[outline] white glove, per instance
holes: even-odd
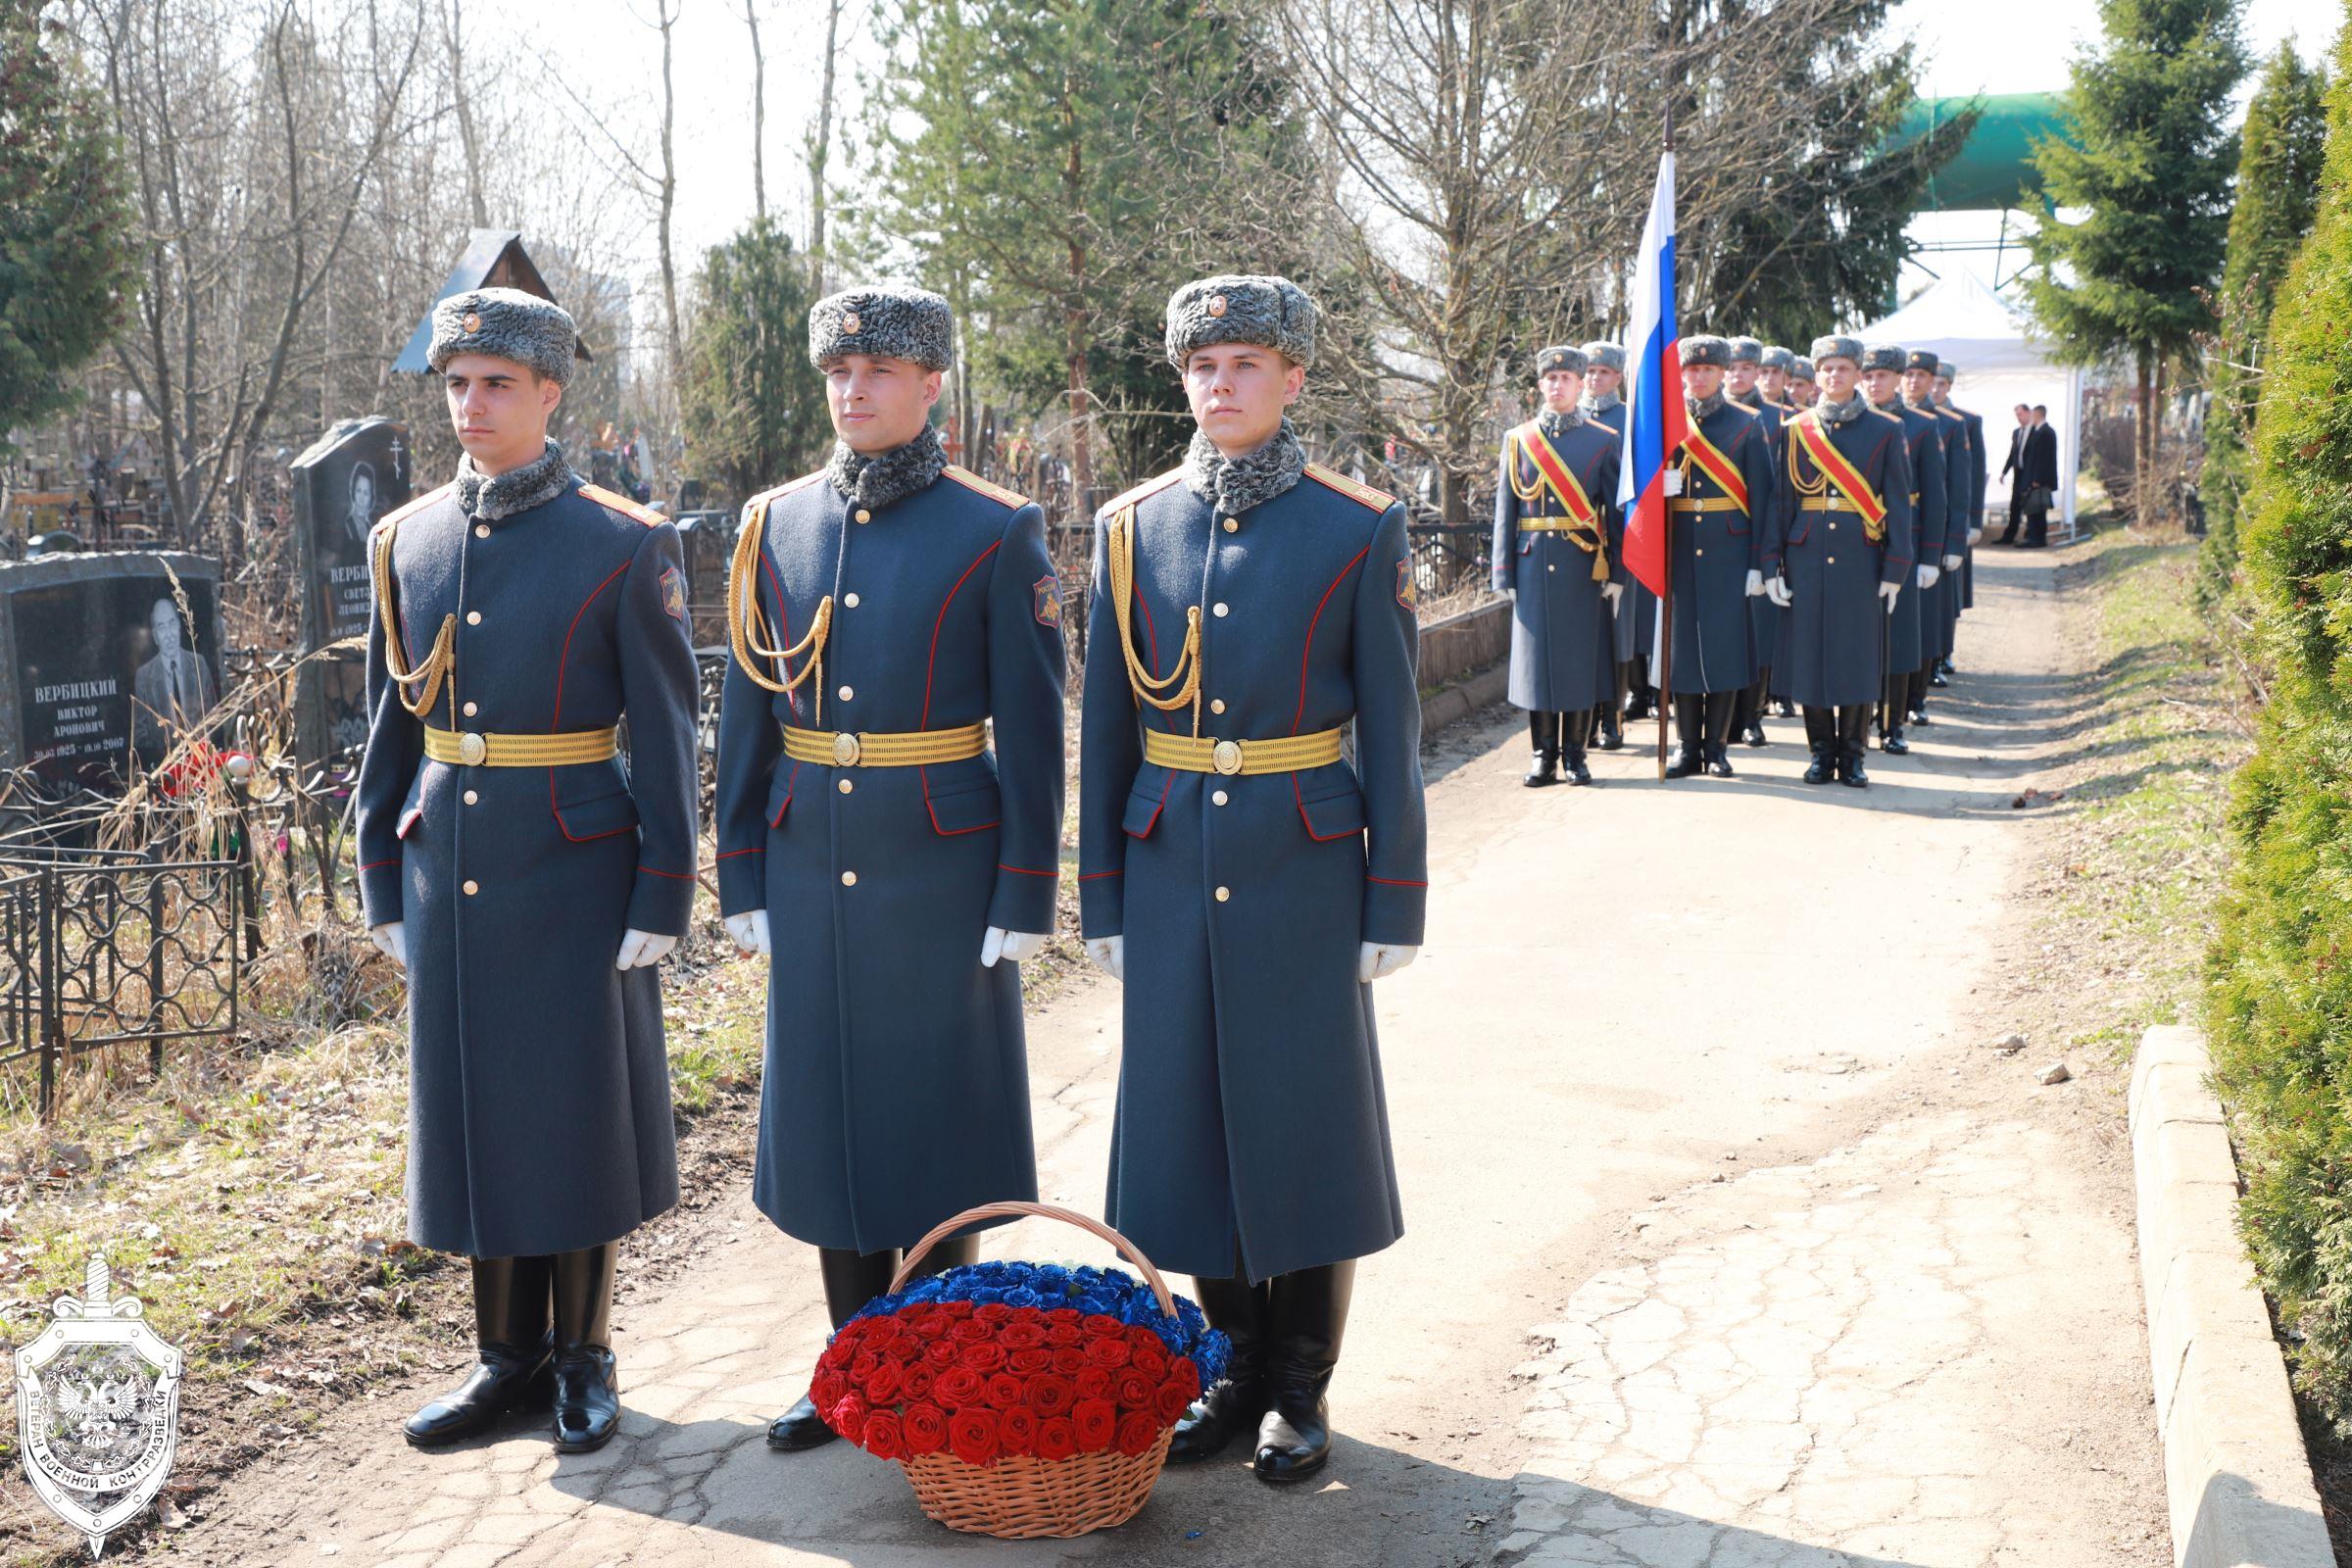
[[[1517,591],[1515,587],[1507,587],[1502,590],[1506,600],[1515,603]]]
[[[1777,575],[1766,584],[1766,593],[1779,608],[1788,608],[1792,602],[1792,595],[1784,577]]]
[[[1886,612],[1890,615],[1895,612],[1900,591],[1900,582],[1882,582],[1879,586],[1879,593],[1885,603]]]
[[[677,937],[650,933],[632,928],[625,931],[618,951],[615,967],[623,971],[639,967],[650,967],[667,956],[677,945]]]
[[[1923,590],[1932,589],[1940,577],[1940,567],[1932,564],[1922,564],[1916,567],[1917,585]]]
[[[984,967],[994,967],[1000,958],[1017,964],[1035,956],[1043,950],[1049,939],[1046,934],[1013,932],[992,925],[985,932],[980,961]]]
[[[1946,573],[1959,571],[1964,564],[1964,558],[1957,554],[1948,554],[1941,557],[1942,568]]]
[[[768,917],[763,907],[724,917],[723,925],[742,956],[767,956],[771,951]]]
[[[1365,942],[1360,945],[1358,970],[1359,982],[1368,983],[1396,972],[1412,962],[1418,955],[1418,946],[1388,945]]]
[[[406,968],[405,933],[404,922],[398,920],[372,926],[369,935],[375,947],[399,964]]]
[[[1747,571],[1745,583],[1745,597],[1759,597],[1765,594],[1764,580],[1760,569],[1751,568]]]
[[[1123,934],[1086,939],[1084,945],[1089,957],[1100,968],[1114,979],[1123,981],[1124,967],[1124,947]]]
[[[1616,607],[1624,591],[1624,585],[1613,581],[1602,584],[1601,594],[1612,609]]]
[[[1684,483],[1684,473],[1680,467],[1668,467],[1662,475],[1663,493],[1669,497],[1679,496],[1683,493]]]
[[[1973,548],[1981,541],[1984,531],[1983,527],[1973,527],[1967,532],[1967,543]]]

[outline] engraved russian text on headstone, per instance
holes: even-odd
[[[368,632],[371,594],[367,538],[376,520],[410,499],[410,444],[406,426],[387,418],[373,416],[340,422],[292,462],[291,470],[297,565],[304,592],[299,635],[305,654]],[[308,764],[359,748],[365,742],[364,654],[356,649],[347,655],[306,662],[298,679],[298,749]]]

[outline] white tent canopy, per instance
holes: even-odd
[[[2074,535],[2080,452],[2082,370],[2059,362],[2050,348],[2034,337],[2028,324],[1969,270],[1957,270],[1937,280],[1893,314],[1859,330],[1865,344],[1897,343],[1908,349],[1927,349],[1960,368],[1952,395],[1956,404],[1983,416],[1990,453],[1986,511],[2005,521],[2010,485],[1999,473],[2016,421],[2012,410],[2018,404],[2047,406],[2059,445],[2058,517],[2068,537]]]

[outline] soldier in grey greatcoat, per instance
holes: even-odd
[[[1955,620],[1973,605],[1973,557],[1984,526],[1984,501],[1989,479],[1988,448],[1982,415],[1962,408],[1952,401],[1951,389],[1961,369],[1950,361],[1940,360],[1933,393],[1939,408],[1958,414],[1965,423],[1968,441],[1967,474],[1969,482],[1968,502],[1965,510],[1959,595],[1952,611]],[[1947,685],[1946,677],[1955,672],[1953,657],[1947,654],[1931,684]],[[1957,625],[1951,639],[1956,654]]]
[[[1655,628],[1655,599],[1649,595],[1646,622],[1640,601],[1647,591],[1629,573],[1611,611],[1615,684],[1609,700],[1596,709],[1593,745],[1598,750],[1615,751],[1623,746],[1623,721],[1627,702],[1639,671],[1644,666]],[[1626,357],[1622,346],[1605,340],[1592,340],[1580,345],[1588,361],[1584,395],[1578,406],[1587,420],[1619,442],[1621,454],[1628,411],[1621,394]],[[1620,545],[1623,519],[1621,508],[1619,514]]]
[[[1754,679],[1753,638],[1747,600],[1764,592],[1761,573],[1762,527],[1773,485],[1769,440],[1755,414],[1730,401],[1724,379],[1731,345],[1718,336],[1683,337],[1680,349],[1689,433],[1670,461],[1679,487],[1669,491],[1672,645],[1663,674],[1674,707],[1678,743],[1666,768],[1671,779],[1707,771],[1721,778],[1734,775],[1726,748],[1736,696]]]
[[[1886,683],[1879,718],[1882,749],[1891,755],[1905,755],[1909,749],[1903,733],[1909,712],[1910,679],[1929,655],[1928,625],[1938,612],[1929,597],[1940,582],[1940,561],[1947,522],[1946,466],[1940,418],[1903,403],[1901,378],[1908,356],[1902,346],[1882,344],[1869,347],[1863,362],[1866,393],[1875,410],[1897,417],[1905,427],[1911,481],[1915,565],[1887,624],[1888,644]]]
[[[556,1447],[584,1452],[609,1441],[619,1414],[609,1320],[619,1238],[676,1201],[673,1121],[656,964],[687,929],[697,873],[696,680],[679,534],[661,514],[581,481],[545,434],[575,358],[573,320],[550,302],[510,288],[456,293],[433,308],[428,363],[441,377],[463,457],[456,479],[385,516],[369,540],[374,602],[366,665],[369,730],[357,787],[361,900],[377,944],[408,967],[410,984],[409,1227],[415,1242],[471,1258],[479,1359],[465,1383],[412,1417],[405,1434],[417,1446],[451,1443],[552,1392]]]
[[[1374,1024],[1373,982],[1412,959],[1422,939],[1428,874],[1419,745],[1415,587],[1401,502],[1307,460],[1283,412],[1300,396],[1314,349],[1315,306],[1287,278],[1232,275],[1183,284],[1167,307],[1166,345],[1199,427],[1185,464],[1117,497],[1100,511],[1082,716],[1079,886],[1089,955],[1124,982],[1122,1052],[1107,1216],[1161,1266],[1192,1273],[1209,1320],[1233,1338],[1233,1372],[1179,1424],[1171,1458],[1206,1459],[1244,1429],[1256,1432],[1255,1473],[1270,1483],[1300,1480],[1323,1467],[1331,1446],[1326,1393],[1338,1361],[1357,1258],[1393,1244],[1403,1230]]]
[[[1579,406],[1587,361],[1582,350],[1561,345],[1544,348],[1537,356],[1538,389],[1544,406],[1538,417],[1504,433],[1494,514],[1494,581],[1514,602],[1508,699],[1529,712],[1533,759],[1524,782],[1532,787],[1552,784],[1563,759],[1572,784],[1592,782],[1585,754],[1596,710],[1613,706],[1616,687],[1612,611],[1626,577],[1620,561],[1617,487],[1619,445],[1616,433],[1586,418]]]
[[[983,1203],[1037,1196],[1018,964],[1042,951],[1054,922],[1064,780],[1062,603],[1038,506],[949,462],[930,416],[953,355],[954,325],[946,300],[916,288],[858,287],[819,300],[808,312],[808,358],[823,375],[837,442],[825,468],[756,496],[746,507],[730,574],[728,670],[722,694],[716,796],[720,906],[740,950],[767,956],[766,1039],[753,1201],[783,1232],[815,1246],[829,1312],[837,1327],[887,1289],[906,1248],[951,1214]],[[782,1452],[815,1447],[836,1436],[806,1396],[770,1423],[767,1444]],[[969,1234],[933,1248],[924,1264],[940,1270],[975,1255]]]
[[[1768,689],[1783,612],[1765,594],[1748,599],[1756,664],[1755,677],[1736,700],[1730,733],[1753,748],[1769,744],[1761,721],[1772,701]],[[1759,345],[1756,374],[1746,397],[1735,400],[1756,413],[1770,443],[1771,472],[1778,474],[1782,424],[1797,411],[1784,399],[1794,357],[1787,348],[1776,345]],[[1770,499],[1759,498],[1754,508],[1757,518],[1769,516]],[[1734,354],[1738,357],[1753,339],[1734,339]],[[1792,710],[1783,702],[1784,716],[1792,716]]]
[[[1947,521],[1939,560],[1940,575],[1923,599],[1923,650],[1928,657],[1910,678],[1907,705],[1912,722],[1923,726],[1931,722],[1927,708],[1929,689],[1941,680],[1939,668],[1950,657],[1964,581],[1966,518],[1974,495],[1968,473],[1968,436],[1963,416],[1936,404],[1933,395],[1940,359],[1932,351],[1914,349],[1907,353],[1902,391],[1907,409],[1936,417],[1943,456]]]

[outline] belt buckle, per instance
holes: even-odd
[[[459,751],[461,761],[466,765],[483,765],[487,756],[487,744],[483,735],[476,732],[462,732],[459,736]]]
[[[1219,740],[1212,749],[1211,760],[1215,772],[1224,775],[1235,775],[1241,772],[1244,760],[1242,746],[1237,740]]]
[[[849,766],[858,764],[861,755],[861,745],[858,736],[850,732],[838,732],[834,738],[832,750],[835,765]]]

